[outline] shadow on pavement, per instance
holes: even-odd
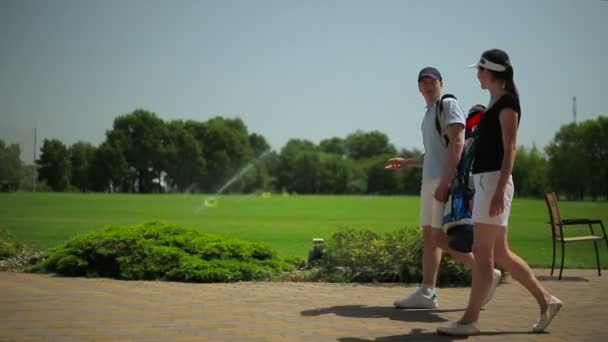
[[[379,342],[392,341],[450,341],[465,340],[469,337],[462,337],[439,335],[434,331],[429,331],[425,329],[412,329],[409,334],[386,336],[376,338],[372,340],[353,337],[348,337],[338,338],[338,341],[343,342],[370,342],[375,341]],[[496,331],[494,332],[482,332],[475,336],[490,336],[513,335],[529,335],[533,336],[534,334],[528,331]]]
[[[558,276],[537,276],[538,281],[562,281],[583,282],[588,282],[590,281],[586,278],[573,276],[562,276],[562,280],[559,280]]]
[[[366,339],[351,337],[338,338],[337,340],[341,342],[368,342],[377,341],[381,342],[390,341],[451,341],[468,339],[465,337],[454,337],[438,335],[435,331],[428,331],[424,329],[413,329],[409,334],[388,336],[380,337],[373,339]]]
[[[442,313],[460,311],[464,311],[464,309],[452,309],[448,310],[438,309],[403,310],[392,307],[356,305],[347,305],[343,306],[337,306],[301,311],[301,316],[318,316],[326,314],[334,314],[338,316],[362,318],[387,318],[391,320],[410,322],[440,323],[448,321],[438,315]]]

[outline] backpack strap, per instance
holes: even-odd
[[[445,120],[443,112],[443,101],[448,98],[456,99],[455,95],[449,94],[443,94],[436,104],[436,111],[435,122],[436,128],[440,136],[443,137],[446,147],[449,143],[449,137],[444,129],[445,125]]]

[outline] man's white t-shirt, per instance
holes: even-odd
[[[441,179],[448,159],[448,150],[444,139],[437,130],[436,123],[436,100],[426,107],[426,112],[422,124],[422,130],[424,150],[423,175],[422,182]],[[444,122],[446,126],[455,123],[460,123],[464,126],[466,122],[466,115],[456,99],[452,98],[446,98],[443,102],[443,112]]]

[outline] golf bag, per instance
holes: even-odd
[[[471,170],[475,152],[477,132],[476,127],[483,114],[484,107],[480,105],[472,107],[466,120],[465,139],[463,150],[457,169],[456,175],[451,182],[449,193],[450,195],[446,204],[443,219],[443,229],[448,238],[448,246],[457,251],[466,253],[471,252],[473,241],[473,231],[472,208],[473,204],[474,188],[471,176]]]

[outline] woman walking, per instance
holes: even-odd
[[[540,317],[532,327],[533,332],[541,332],[546,329],[562,306],[562,302],[547,291],[536,278],[526,261],[510,250],[507,238],[508,221],[514,192],[514,187],[511,175],[514,163],[517,146],[516,139],[521,113],[518,91],[513,80],[513,69],[508,54],[501,50],[493,49],[484,52],[478,63],[471,66],[477,68],[477,75],[482,89],[489,90],[490,100],[488,107],[478,125],[479,134],[473,169],[475,191],[473,211],[474,233],[473,253],[475,257],[471,290],[467,309],[460,320],[438,328],[437,332],[441,334],[464,336],[479,334],[478,320],[483,300],[491,287],[495,263],[502,267],[531,293],[540,306]]]

